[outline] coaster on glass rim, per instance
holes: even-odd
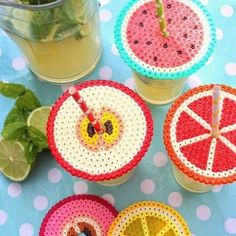
[[[184,187],[191,191],[200,192],[206,192],[200,187],[201,182],[205,187],[209,187],[207,191],[214,185],[230,183],[236,181],[236,93],[236,89],[224,85],[220,86],[222,90],[221,95],[222,102],[221,104],[220,135],[217,139],[211,135],[212,111],[212,93],[213,85],[205,85],[190,90],[180,97],[171,107],[166,117],[164,128],[164,142],[168,153],[175,167],[174,172],[177,181]],[[193,185],[199,184],[199,189]],[[186,175],[187,181],[182,175]],[[196,182],[191,183],[191,179]]]
[[[95,115],[95,116],[105,129],[103,134],[96,133],[89,121],[77,104],[67,91],[59,98],[53,107],[49,117],[48,126],[47,130],[49,147],[53,155],[61,166],[70,173],[75,176],[105,184],[112,185],[120,184],[124,182],[131,176],[132,172],[141,160],[147,151],[151,141],[153,133],[153,123],[151,113],[148,107],[137,94],[123,85],[116,82],[100,80],[95,80],[82,83],[76,86],[82,96]],[[106,181],[116,181],[111,184]],[[126,179],[122,179],[125,175]]]
[[[145,201],[141,202],[138,202],[130,206],[121,212],[117,217],[110,227],[108,232],[108,236],[118,236],[122,235],[129,236],[157,235],[179,236],[190,236],[191,234],[188,227],[186,222],[178,212],[172,208],[164,204],[159,202],[149,201]]]
[[[42,223],[40,230],[39,236],[76,236],[82,234],[82,235],[97,236],[106,236],[110,225],[114,220],[118,213],[111,204],[104,200],[99,197],[92,195],[75,195],[66,198],[62,200],[52,207],[46,215]]]
[[[165,10],[165,17],[167,24],[168,37],[164,37],[160,29],[159,22],[161,18],[157,18],[157,6],[155,1],[149,0],[131,0],[126,7],[123,8],[117,20],[114,33],[116,46],[124,62],[133,70],[134,74],[136,89],[139,95],[148,102],[159,105],[169,103],[177,98],[181,93],[185,83],[186,77],[194,73],[205,64],[211,55],[215,47],[216,39],[215,26],[206,8],[198,0],[165,0],[163,3]]]

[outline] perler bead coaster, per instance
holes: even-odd
[[[108,236],[122,236],[120,235],[129,236],[145,236],[143,235],[152,236],[191,236],[188,226],[182,217],[177,211],[166,205],[162,203],[151,201],[144,201],[142,202],[138,202],[130,206],[120,213],[110,227],[108,232]]]
[[[96,132],[91,124],[67,90],[60,98],[59,98],[53,107],[49,117],[47,131],[49,147],[53,155],[61,166],[73,175],[93,181],[103,181],[116,179],[131,171],[136,167],[147,151],[151,141],[153,133],[153,123],[151,113],[148,107],[137,94],[123,85],[116,82],[99,80],[95,80],[82,83],[76,87],[96,117],[104,128],[104,133],[100,134]]]
[[[131,0],[127,6],[122,10],[117,20],[114,33],[116,45],[123,60],[136,72],[146,77],[157,79],[175,79],[187,77],[195,72],[206,63],[213,52],[216,40],[215,28],[214,24],[205,7],[198,0],[163,0],[165,11],[165,15],[169,37],[163,37],[157,18],[157,9],[155,1],[151,0]]]
[[[169,111],[166,118],[164,128],[164,142],[168,153],[175,166],[181,171],[189,177],[201,183],[213,185],[230,183],[236,180],[236,89],[222,85],[221,100],[222,98],[222,105],[220,117],[220,134],[219,138],[214,138],[211,134],[212,112],[212,93],[213,85],[208,85],[195,88],[182,95],[172,106]]]
[[[45,217],[42,223],[40,230],[39,236],[76,236],[80,235],[87,236],[106,236],[108,231],[109,227],[114,220],[118,213],[112,206],[111,204],[104,200],[99,197],[92,195],[75,195],[66,198],[59,202],[51,208]]]

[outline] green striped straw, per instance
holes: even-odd
[[[161,31],[164,37],[168,37],[169,36],[169,32],[167,30],[166,25],[166,21],[164,11],[164,6],[162,0],[155,0],[157,5],[157,14],[159,21]]]

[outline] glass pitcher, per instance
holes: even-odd
[[[92,71],[95,67],[101,55],[102,48],[100,38],[100,33],[98,11],[98,4],[97,0],[59,0],[55,1],[49,0],[43,0],[48,3],[41,5],[35,5],[21,4],[29,0],[17,0],[14,1],[0,0],[0,26],[19,47],[27,59],[30,69],[40,78],[46,81],[57,83],[68,83],[82,78]],[[32,2],[41,2],[37,0],[30,0]]]

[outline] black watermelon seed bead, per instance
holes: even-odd
[[[140,27],[144,27],[144,25],[141,21],[139,24]]]
[[[168,44],[166,42],[163,46],[163,48],[168,48]]]

